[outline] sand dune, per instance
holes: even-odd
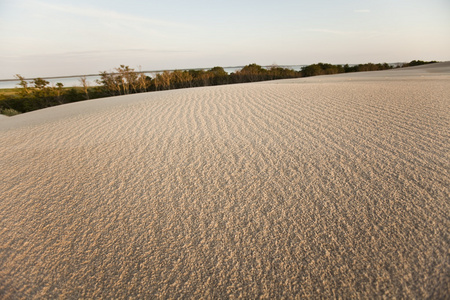
[[[166,298],[197,297],[212,298],[336,298],[446,298],[450,289],[449,185],[450,64],[445,63],[405,69],[159,92],[95,100],[55,107],[0,120],[0,297],[5,299],[32,298]]]

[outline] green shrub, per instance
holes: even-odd
[[[12,116],[20,114],[21,113],[16,110],[10,108],[6,108],[1,111],[1,114],[8,116]]]

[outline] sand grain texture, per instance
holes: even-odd
[[[334,297],[355,298],[446,298],[450,289],[449,238],[449,191],[450,65],[444,64],[396,70],[168,91],[95,100],[55,107],[0,120],[0,297],[6,299],[29,298],[179,298],[183,297],[228,298]]]

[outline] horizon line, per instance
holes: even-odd
[[[89,77],[100,76],[100,73],[94,73],[96,74],[73,75],[54,76],[38,77],[32,77],[24,78],[24,80],[30,81],[38,78],[45,79],[73,78],[74,77]],[[144,73],[157,73],[167,71],[183,71],[196,70],[194,71],[201,70],[209,70],[215,67],[209,67],[207,68],[189,68],[167,69],[154,70],[142,71],[133,71],[140,74]],[[266,65],[260,66],[265,68],[275,66],[289,67],[290,66],[308,66],[308,64],[300,64],[284,65],[272,64],[270,65]],[[14,78],[12,79],[0,79],[0,82],[20,81],[20,79]],[[232,66],[222,67],[223,69],[236,68],[242,68],[246,66],[246,65],[242,66]],[[406,63],[408,62],[393,62],[387,64],[395,64]],[[117,72],[108,72],[107,75],[116,74],[120,74]],[[346,63],[349,65],[359,65],[357,64],[350,64]],[[337,65],[346,65],[344,64],[334,64]],[[321,61],[317,63],[322,63]]]
[[[85,77],[83,76],[89,77],[98,76],[101,74],[99,73],[94,73],[96,74],[74,75],[53,76],[39,77],[34,77],[24,78],[24,80],[33,80],[37,78],[46,79],[70,78],[75,77]],[[167,71],[177,71],[200,70],[209,70],[215,67],[209,67],[207,68],[189,68],[167,69],[156,70],[140,71],[133,71],[136,73],[155,73]],[[282,66],[288,67],[291,66],[308,66],[305,64],[281,65],[275,64],[271,64],[273,65],[268,65],[262,66],[260,67]],[[16,78],[14,79],[0,79],[0,82],[17,81],[21,80]],[[232,66],[222,67],[223,69],[234,68],[242,68],[246,66],[244,65],[242,66]],[[109,72],[105,74],[109,74],[107,75],[115,74],[119,74],[119,72]]]

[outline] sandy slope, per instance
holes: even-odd
[[[186,296],[212,298],[243,297],[279,298],[283,296],[366,298],[380,296],[404,298],[445,298],[450,288],[449,190],[450,64],[396,70],[171,91],[95,100],[56,107],[0,120],[0,297],[8,299],[24,298],[120,298],[128,296],[139,298],[177,298]]]

